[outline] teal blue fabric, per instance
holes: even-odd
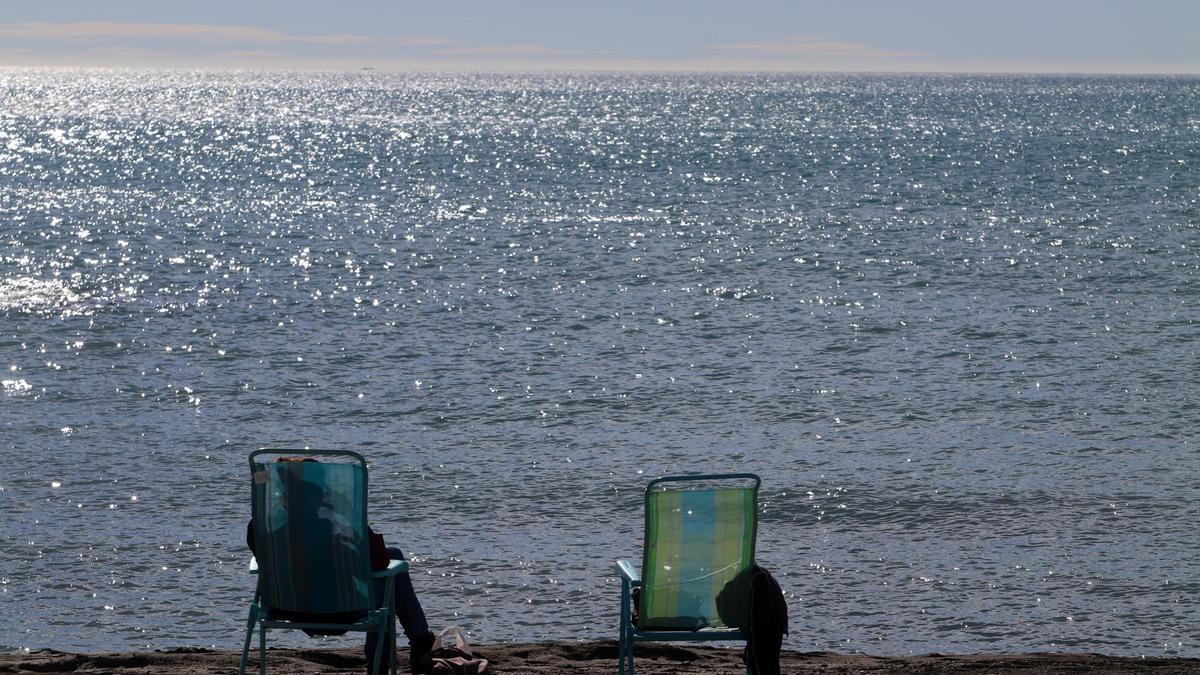
[[[273,610],[309,614],[346,614],[373,609],[368,530],[366,523],[365,468],[357,464],[325,462],[273,462],[256,466],[254,477],[254,524],[255,550],[263,583],[263,604]]]

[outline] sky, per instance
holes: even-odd
[[[38,0],[0,0],[0,66],[85,66],[306,68],[416,70],[553,70],[1124,73],[1200,74],[1200,0],[647,0],[339,0],[335,2],[260,0]]]

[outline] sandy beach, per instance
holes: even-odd
[[[1128,658],[1089,654],[1017,654],[929,655],[906,657],[847,655],[825,652],[784,652],[781,671],[792,674],[966,674],[1149,673],[1160,674],[1200,674],[1200,659]],[[239,654],[201,649],[180,649],[145,653],[73,654],[47,650],[0,655],[0,673],[68,673],[208,675],[236,673]],[[610,675],[616,671],[616,642],[586,642],[582,643],[510,644],[477,647],[478,654],[490,660],[493,673],[529,673],[551,675]],[[687,646],[645,644],[638,647],[637,672],[646,675],[740,675],[744,672],[738,650]],[[272,649],[268,658],[269,672],[307,675],[363,672],[365,662],[358,650],[316,650]],[[400,672],[407,672],[405,658],[402,651]]]

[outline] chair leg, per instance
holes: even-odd
[[[635,675],[632,672],[632,659],[630,653],[629,635],[625,635],[620,641],[620,675]]]
[[[630,582],[626,579],[622,579],[622,590],[618,653],[620,675],[633,675],[633,650],[632,627],[631,590]]]
[[[397,675],[398,671],[398,639],[397,634],[396,619],[394,615],[389,619],[390,635],[391,663],[392,667],[391,669],[392,675]]]
[[[629,648],[627,635],[622,634],[619,639],[619,675],[632,675],[629,673],[628,654]]]
[[[618,675],[625,675],[624,659],[625,637],[625,610],[627,582],[622,579],[622,593],[620,602],[619,619],[618,648]]]
[[[618,652],[619,664],[619,671],[620,675],[631,675],[629,672],[629,663],[630,641],[627,626],[622,622],[619,638]]]
[[[383,605],[386,613],[384,620],[386,630],[381,633],[380,638],[381,642],[386,643],[391,662],[390,675],[398,675],[398,661],[395,594],[395,576],[389,576],[385,584],[385,597]]]
[[[261,675],[266,675],[266,637],[267,629],[264,623],[260,627],[259,671]]]
[[[250,609],[246,633],[243,645],[239,669],[239,675],[245,675],[245,671],[248,659],[248,654],[253,636],[255,624],[257,623],[257,614],[256,607],[252,605]]]
[[[371,673],[380,673],[379,667],[382,663],[382,657],[384,652],[383,647],[385,642],[387,642],[387,629],[382,621],[377,626],[377,638],[375,648],[375,654],[372,661]]]

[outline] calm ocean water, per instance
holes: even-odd
[[[792,648],[866,652],[1069,651],[1200,656],[1200,362],[1200,80],[1181,78],[591,75],[433,76],[298,73],[0,70],[0,649],[126,650],[190,645],[238,647],[252,587],[242,535],[249,510],[246,454],[262,444],[354,448],[372,460],[372,523],[416,560],[416,584],[434,626],[461,624],[478,642],[615,637],[618,592],[611,561],[640,554],[642,486],[656,474],[747,469],[763,475],[759,559],[777,573],[790,598]]]

